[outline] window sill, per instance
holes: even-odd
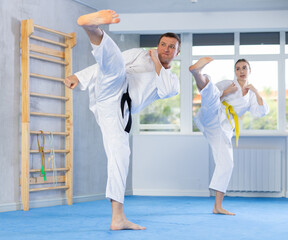
[[[243,131],[240,130],[240,137],[284,137],[288,136],[288,131],[283,132],[277,131]],[[183,133],[179,132],[169,132],[151,131],[152,132],[146,131],[148,132],[143,132],[133,133],[133,135],[140,135],[147,136],[145,135],[155,136],[159,135],[161,136],[165,135],[174,136],[202,136],[204,135],[200,132]],[[235,138],[235,134],[234,132],[234,136]]]

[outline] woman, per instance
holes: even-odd
[[[201,95],[201,107],[195,118],[195,123],[202,132],[208,141],[212,151],[215,164],[215,168],[209,188],[216,191],[215,198],[215,204],[213,210],[214,214],[236,215],[222,208],[223,199],[229,183],[233,168],[233,150],[231,141],[233,134],[233,130],[235,127],[237,146],[239,133],[238,118],[248,111],[255,117],[261,117],[268,114],[269,110],[268,106],[254,86],[248,82],[248,78],[251,72],[250,63],[244,59],[239,59],[235,65],[235,70],[236,80],[224,80],[214,85],[210,80],[210,76],[200,73],[206,64],[210,63],[213,59],[209,57],[204,57],[193,65],[189,67],[190,72],[192,73],[196,81],[197,87]]]

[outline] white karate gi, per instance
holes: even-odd
[[[132,99],[132,113],[138,112],[157,99],[163,99],[177,95],[179,91],[179,81],[176,75],[169,70],[162,67],[159,77],[155,70],[155,67],[147,51],[143,49],[132,49],[121,53],[118,47],[105,32],[100,45],[98,46],[92,44],[93,49],[92,53],[97,63],[75,74],[79,79],[81,91],[89,87],[89,108],[93,112],[102,132],[104,146],[108,161],[108,177],[106,191],[106,197],[114,200],[118,202],[123,203],[129,164],[130,149],[129,144],[129,134],[124,130],[128,120],[129,112],[128,107],[126,102],[123,119],[120,107],[120,103],[122,96],[127,90],[128,85],[130,98]]]
[[[201,107],[195,118],[195,123],[202,132],[208,141],[212,151],[215,164],[215,168],[209,188],[225,193],[227,189],[231,176],[233,168],[233,152],[231,139],[233,135],[233,130],[235,125],[233,117],[230,113],[230,118],[233,128],[231,126],[226,114],[226,108],[222,102],[225,101],[232,106],[238,117],[241,117],[246,111],[250,111],[254,117],[261,117],[269,113],[269,108],[263,98],[263,106],[259,105],[255,94],[253,91],[249,90],[247,94],[243,97],[241,88],[237,80],[225,80],[213,85],[210,80],[210,77],[206,75],[210,81],[201,91]],[[224,90],[234,82],[237,87],[237,91],[220,99]]]

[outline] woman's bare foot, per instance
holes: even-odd
[[[146,228],[139,225],[135,224],[131,222],[126,219],[123,219],[119,220],[114,220],[114,221],[112,220],[110,228],[112,230],[145,230]]]
[[[228,211],[224,209],[223,210],[222,204],[224,197],[224,192],[221,192],[216,190],[215,197],[215,202],[213,212],[215,214],[234,215],[232,216],[236,215],[235,214]]]
[[[219,214],[230,215],[234,216],[237,214],[233,213],[232,213],[222,208],[217,208],[217,210],[214,206],[213,213],[215,214]]]
[[[189,71],[192,73],[196,71],[199,72],[209,63],[214,60],[213,58],[209,57],[205,57],[201,58],[194,64],[189,67]]]
[[[111,24],[118,23],[120,22],[120,18],[117,17],[119,16],[115,11],[111,10],[103,10],[89,14],[80,16],[77,21],[78,24],[83,27],[89,27],[102,25],[107,24]]]
[[[215,59],[208,57],[204,57],[202,58],[201,58],[194,64],[189,67],[189,70],[193,75],[196,82],[197,87],[200,92],[207,84],[208,84],[209,80],[207,76],[201,74],[201,71],[204,67],[206,65]]]

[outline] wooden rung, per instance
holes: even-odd
[[[71,151],[69,150],[54,150],[55,153],[68,153]],[[30,153],[39,153],[39,150],[30,150]],[[45,153],[49,153],[52,151],[50,150],[44,150]]]
[[[30,54],[30,57],[33,58],[46,61],[52,62],[64,65],[68,65],[69,63],[64,61],[58,60],[52,58],[40,56],[41,55]]]
[[[37,188],[33,188],[29,189],[29,192],[43,191],[48,190],[64,189],[68,189],[70,187],[66,186],[56,186],[54,187]]]
[[[58,135],[69,136],[69,133],[65,132],[58,132],[44,131],[43,133],[46,135],[50,135],[52,133],[54,135]],[[30,134],[41,134],[41,132],[39,131],[30,131]]]
[[[29,180],[29,184],[45,184],[54,183],[54,178],[56,183],[57,180],[57,183],[64,183],[65,181],[65,176],[55,176],[55,178],[52,177],[54,176],[47,176],[46,179],[46,181],[44,181],[44,177],[30,177]]]
[[[59,51],[51,48],[46,47],[33,44],[30,44],[30,51],[44,54],[60,58],[65,58],[65,53],[63,51]]]
[[[68,100],[70,99],[67,97],[53,95],[43,94],[32,92],[30,92],[30,96],[34,96],[38,97],[49,98],[63,100],[67,101]]]
[[[33,35],[30,35],[30,38],[44,42],[45,42],[56,45],[63,47],[65,47],[65,48],[69,46],[66,44],[51,40],[37,36]]]
[[[43,30],[56,34],[66,37],[70,38],[74,38],[73,37],[71,34],[64,33],[59,31],[54,30],[41,26],[34,24],[34,28],[40,29]]]
[[[45,172],[50,172],[55,170],[56,171],[68,171],[71,169],[67,168],[57,168],[55,169],[45,169]],[[42,172],[41,171],[43,170],[39,169],[30,169],[30,173]]]
[[[69,115],[63,114],[58,114],[44,113],[34,112],[30,112],[30,115],[41,116],[52,117],[67,118],[69,117]]]
[[[62,78],[53,77],[39,74],[31,73],[30,72],[30,76],[33,77],[46,79],[55,81],[64,82],[64,79]]]

